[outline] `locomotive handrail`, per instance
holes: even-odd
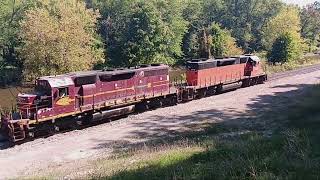
[[[22,106],[18,108],[21,109],[31,109],[29,110],[33,109],[38,108],[43,108],[48,106],[46,105],[39,106],[35,105],[30,105],[30,107],[28,107]]]

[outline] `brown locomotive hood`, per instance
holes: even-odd
[[[27,94],[22,93],[18,94],[18,103],[28,104],[32,104],[35,99],[36,99],[37,95],[33,94]]]

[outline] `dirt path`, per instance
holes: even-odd
[[[163,108],[128,117],[111,123],[99,125],[82,130],[69,132],[62,134],[58,134],[44,139],[40,139],[0,151],[0,179],[16,176],[26,172],[31,172],[36,169],[59,165],[66,163],[75,162],[85,159],[90,159],[107,155],[113,151],[140,142],[144,142],[170,136],[176,136],[182,132],[199,130],[204,125],[212,123],[223,122],[239,123],[238,118],[249,118],[257,115],[259,111],[263,111],[270,107],[265,104],[272,104],[282,106],[282,100],[290,98],[304,91],[305,87],[311,84],[315,84],[320,82],[320,70],[312,73],[289,77],[268,82],[264,84],[202,99],[171,107]],[[281,94],[281,98],[277,95]]]

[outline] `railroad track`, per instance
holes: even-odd
[[[278,73],[273,74],[268,76],[268,81],[272,81],[288,77],[298,75],[311,73],[316,71],[320,71],[320,64],[315,64],[317,65],[312,65],[301,68],[294,70]],[[0,150],[8,147],[8,141],[7,141],[0,135]],[[100,124],[108,122],[119,119],[121,119],[121,117],[117,117],[119,118],[115,118],[103,121],[102,123],[97,123]],[[64,133],[69,131],[76,130],[72,128],[71,129],[63,130],[54,134]],[[98,125],[94,123],[94,124],[82,126],[79,130],[87,128],[91,126]],[[44,136],[40,136],[36,138],[44,137],[52,136],[50,135],[46,135]],[[30,140],[22,141],[21,144],[28,141],[32,141],[32,139]]]
[[[319,71],[320,69],[320,64],[315,64],[317,65],[312,65],[304,67],[294,70],[278,73],[273,74],[268,76],[268,81],[271,81],[284,78],[287,77],[303,74],[307,74],[312,72]]]

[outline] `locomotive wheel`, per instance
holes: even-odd
[[[250,84],[251,79],[246,79],[242,81],[242,87],[241,85],[242,88],[249,87],[251,83]]]
[[[252,78],[250,84],[250,86],[253,86],[257,84],[257,78]]]
[[[0,141],[5,140],[9,140],[10,139],[9,136],[10,129],[4,126],[3,125],[0,129]]]
[[[223,91],[223,85],[221,84],[222,85],[218,85],[216,90],[216,94],[221,94]]]
[[[197,98],[200,98],[198,99],[203,98],[207,96],[207,90],[206,89],[202,89],[198,91],[197,94]]]
[[[27,134],[28,139],[32,139],[35,138],[35,134],[36,128],[34,127],[29,127],[26,134]]]
[[[152,100],[151,100],[149,104],[149,108],[151,109],[155,109],[163,106],[163,103],[161,98],[156,98]]]
[[[206,93],[208,95],[206,96],[211,96],[215,94],[216,94],[216,88],[214,87],[209,87],[209,88]]]
[[[265,82],[267,78],[265,77],[267,76],[260,76],[258,79],[258,84],[263,84],[264,82],[264,80]]]
[[[137,104],[136,105],[135,107],[137,112],[143,112],[149,109],[149,106],[147,102],[146,101],[142,101],[144,102],[141,102]]]
[[[175,105],[175,100],[176,100],[174,96],[169,96],[161,99],[162,101],[163,106],[170,106]]]

